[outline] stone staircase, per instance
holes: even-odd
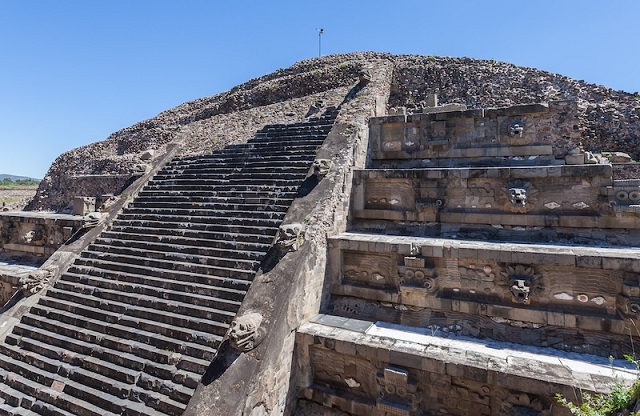
[[[332,127],[337,111],[332,108],[322,116],[302,123],[267,126],[245,144],[229,146],[205,156],[181,157],[170,161],[59,279],[23,317],[0,346],[0,415],[181,415],[210,363],[277,232],[278,228],[315,158],[315,153]]]
[[[640,334],[635,323],[640,316],[640,219],[631,200],[640,200],[640,181],[614,181],[611,164],[590,162],[592,158],[576,149],[564,159],[555,158],[551,143],[560,141],[554,132],[571,131],[572,125],[558,125],[557,109],[552,106],[534,105],[497,109],[374,118],[370,120],[370,159],[367,169],[354,170],[349,231],[328,239],[328,299],[321,314],[298,330],[297,349],[307,378],[298,395],[322,414],[379,415],[544,415],[569,413],[553,399],[557,392],[574,401],[578,390],[609,392],[618,383],[631,384],[639,374],[621,358],[636,351]]]

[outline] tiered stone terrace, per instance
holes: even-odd
[[[316,152],[332,127],[337,111],[331,108],[323,115],[295,125],[268,125],[245,144],[231,146],[206,156],[176,158],[165,166],[111,224],[22,318],[0,346],[0,415],[180,415],[214,356],[252,281],[265,254],[272,244],[282,220],[300,185],[308,174]]]
[[[302,368],[310,368],[299,393],[303,399],[328,408],[354,415],[406,415],[435,414],[474,415],[563,414],[553,397],[557,392],[573,398],[575,388],[606,393],[617,380],[630,383],[638,376],[620,361],[608,361],[633,352],[639,334],[635,324],[640,308],[640,257],[636,198],[640,198],[638,181],[614,181],[610,164],[577,148],[561,159],[555,157],[551,144],[557,131],[572,130],[571,119],[557,125],[559,102],[494,109],[380,117],[370,120],[370,162],[366,169],[354,171],[349,232],[329,238],[329,299],[322,315],[299,329],[297,343]]]

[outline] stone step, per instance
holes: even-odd
[[[554,353],[547,348],[524,347],[509,343],[482,340],[435,332],[429,329],[370,322],[327,315],[320,315],[300,327],[296,335],[297,351],[304,351],[303,364],[314,377],[301,393],[303,397],[322,405],[354,414],[376,414],[383,409],[399,414],[439,413],[460,414],[461,405],[474,407],[474,414],[501,414],[505,402],[516,403],[500,393],[507,391],[515,397],[540,397],[548,399],[544,406],[558,406],[552,398],[555,393],[574,398],[575,389],[608,393],[619,384],[630,386],[638,379],[639,372],[622,359],[610,362],[608,358],[579,354]],[[382,385],[393,386],[404,393],[392,401],[382,399],[376,394],[378,386],[374,383],[373,389],[354,395],[349,393],[351,385],[357,383],[356,387],[377,377]],[[433,399],[417,403],[426,390]]]
[[[60,279],[55,288],[68,292],[74,292],[92,296],[99,299],[104,299],[149,308],[161,309],[178,314],[224,322],[229,322],[235,315],[239,306],[236,302],[230,302],[223,299],[211,298],[184,293],[153,290],[142,287],[131,287],[131,285],[121,285],[118,289],[131,288],[135,292],[127,292]]]
[[[26,409],[22,407],[15,407],[10,405],[6,403],[2,403],[0,406],[0,416],[38,416],[42,413],[37,413],[31,410]],[[67,415],[71,414],[65,412]]]
[[[226,192],[238,192],[242,193],[247,192],[297,192],[300,183],[292,184],[266,184],[262,183],[244,184],[219,184],[214,187],[208,186],[194,186],[193,184],[181,185],[165,184],[159,183],[157,184],[147,184],[144,189],[145,191],[156,192],[154,191],[171,192],[214,192],[218,194]]]
[[[240,303],[246,293],[246,289],[248,286],[245,281],[245,290],[234,289],[208,284],[203,284],[192,282],[187,278],[183,281],[175,279],[165,279],[155,276],[148,276],[130,273],[109,271],[104,269],[74,265],[60,278],[68,281],[85,282],[96,285],[100,285],[109,288],[115,288],[121,285],[131,285],[130,290],[162,290],[179,293],[188,293],[200,295],[212,298],[219,298],[229,302]],[[212,279],[207,279],[206,282],[212,283]],[[150,286],[154,289],[146,289],[146,286]]]
[[[155,193],[157,194],[142,194],[137,196],[136,200],[136,204],[142,202],[146,203],[150,202],[159,203],[183,203],[200,204],[223,203],[229,204],[235,206],[242,204],[246,204],[262,206],[285,205],[289,206],[295,197],[294,193],[287,196],[257,197],[246,196],[244,197],[231,197],[220,195],[209,195],[203,196],[191,195]]]
[[[271,245],[272,240],[271,236],[254,234],[254,235],[202,231],[194,230],[180,230],[179,235],[176,230],[171,231],[177,235],[167,233],[164,229],[145,227],[136,228],[135,231],[127,227],[113,226],[110,231],[103,232],[98,242],[105,244],[110,244],[112,240],[128,240],[143,241],[172,244],[194,245],[194,240],[200,240],[200,246],[205,247],[225,249],[230,250],[255,251],[266,252]]]
[[[4,368],[27,379],[46,386],[51,386],[54,381],[58,382],[66,396],[61,399],[59,395],[54,403],[58,406],[79,415],[94,415],[111,414],[104,411],[116,413],[114,414],[147,414],[158,415],[153,409],[168,412],[172,415],[181,415],[186,408],[186,404],[175,401],[163,395],[147,391],[134,401],[128,400],[127,395],[136,396],[122,384],[104,377],[99,377],[95,384],[100,390],[88,385],[93,379],[80,369],[66,367],[63,372],[64,376],[48,373],[33,365],[5,356],[0,364]],[[45,401],[48,396],[46,391],[43,398],[40,394],[36,397]],[[67,402],[66,406],[61,406],[58,400]],[[14,388],[22,390],[13,383],[11,383]],[[146,403],[139,402],[140,399],[146,399]],[[94,413],[99,409],[104,409],[99,413]]]
[[[185,216],[167,215],[158,214],[153,216],[149,215],[132,213],[122,213],[117,216],[114,224],[120,221],[161,221],[169,223],[180,223],[189,225],[194,224],[222,224],[232,226],[257,227],[272,227],[277,229],[281,223],[281,219],[277,218],[243,218],[238,216],[234,217],[223,216],[217,217],[213,215],[189,215]],[[187,225],[183,228],[189,228]]]
[[[51,344],[65,349],[64,338],[56,338],[55,334],[78,340],[80,345],[74,345],[73,349],[88,355],[94,355],[101,352],[94,351],[97,345],[116,351],[123,351],[140,357],[141,362],[147,360],[154,365],[168,365],[175,362],[174,352],[182,354],[177,366],[183,361],[189,361],[193,358],[200,360],[212,360],[216,351],[214,347],[223,339],[219,336],[191,331],[178,328],[172,328],[142,319],[139,327],[133,320],[116,321],[109,315],[104,320],[100,317],[94,319],[79,315],[72,315],[59,310],[41,305],[35,305],[22,322],[17,324],[15,334]]]
[[[185,368],[201,364],[203,360],[178,354],[168,353],[164,350],[157,350],[151,346],[104,335],[95,333],[94,340],[100,343],[91,343],[39,328],[19,324],[19,333],[26,335],[11,334],[7,336],[6,343],[43,356],[77,366],[97,369],[103,375],[107,375],[123,382],[140,384],[142,374],[146,383],[152,382],[149,388],[153,390],[169,380],[173,380],[184,386],[189,390],[182,390],[192,394],[206,368],[199,367],[200,371],[194,372],[186,371]]]
[[[64,291],[53,288],[47,292],[47,296],[40,299],[39,304],[45,306],[81,316],[103,320],[109,322],[119,322],[129,320],[139,321],[146,320],[149,326],[164,330],[167,335],[171,334],[171,329],[178,330],[190,330],[208,335],[224,336],[229,326],[223,322],[210,321],[158,310],[130,305],[124,303],[99,299],[92,299],[91,297]]]
[[[176,302],[166,302],[161,299],[139,296],[140,300],[134,304],[134,296],[128,296],[124,294],[119,294],[106,290],[97,291],[93,288],[93,293],[87,294],[55,287],[47,291],[47,296],[41,299],[41,305],[56,307],[62,306],[71,312],[75,309],[68,304],[76,304],[111,312],[123,314],[135,318],[141,318],[170,325],[199,330],[204,332],[224,336],[235,313],[227,311],[198,308]]]
[[[137,197],[174,197],[213,198],[217,197],[222,198],[229,198],[244,199],[248,200],[255,199],[259,200],[264,199],[268,199],[282,198],[286,200],[296,198],[297,192],[293,191],[282,192],[277,190],[257,191],[250,191],[212,190],[184,190],[180,191],[172,190],[144,190],[139,193]]]
[[[103,260],[124,265],[132,265],[136,266],[140,265],[149,267],[182,272],[186,272],[245,280],[252,280],[255,275],[255,271],[242,270],[226,267],[221,267],[196,263],[192,263],[185,261],[172,261],[149,258],[142,255],[127,255],[108,252],[95,252],[87,249],[81,253],[80,258],[94,260],[98,262]]]
[[[166,215],[190,217],[193,216],[207,216],[211,218],[218,217],[233,217],[243,219],[269,219],[282,220],[286,214],[285,212],[263,211],[238,211],[204,209],[190,208],[191,209],[169,208],[160,208],[128,207],[124,209],[124,214],[143,214],[155,216],[160,215]]]
[[[212,150],[208,153],[194,156],[177,157],[165,166],[172,166],[172,162],[178,164],[182,162],[189,166],[193,166],[202,163],[220,159],[234,161],[234,160],[263,161],[284,162],[298,160],[308,160],[309,157],[313,158],[318,148],[321,144],[321,137],[316,140],[303,140],[299,142],[294,140],[290,140],[279,142],[278,141],[267,143],[263,142],[259,143],[250,142],[232,145],[219,149]]]
[[[255,251],[215,248],[197,245],[193,238],[183,244],[158,242],[127,240],[109,239],[107,244],[103,239],[98,239],[94,241],[95,247],[94,251],[108,251],[113,248],[141,249],[151,251],[159,251],[165,254],[174,253],[181,255],[186,255],[201,256],[205,258],[219,258],[225,261],[217,265],[223,265],[228,262],[224,267],[229,267],[240,268],[242,262],[247,270],[252,270],[258,266],[264,255],[264,251]],[[98,247],[108,247],[108,249],[100,248]]]
[[[106,276],[116,274],[124,279],[133,279],[137,276],[144,276],[145,279],[153,280],[152,278],[162,279],[189,284],[191,283],[210,286],[213,290],[217,290],[221,293],[225,290],[229,289],[229,295],[234,297],[247,290],[251,282],[247,280],[219,277],[187,272],[176,272],[172,270],[163,269],[139,265],[131,265],[123,264],[101,260],[97,261],[90,259],[83,259],[81,258],[76,260],[70,271],[84,271],[92,275]]]
[[[74,389],[71,387],[67,388],[67,384],[62,382],[59,375],[56,380],[60,382],[54,390],[51,386],[52,380],[47,384],[42,384],[32,379],[14,371],[4,371],[3,382],[18,391],[35,399],[35,403],[31,406],[35,410],[42,409],[52,412],[44,414],[60,414],[64,415],[71,414],[77,416],[117,416],[122,413],[114,413],[108,410],[102,409],[94,405],[69,394],[69,390]],[[14,359],[6,358],[12,362],[10,364],[0,359],[0,370],[5,367],[5,364],[10,365],[20,371],[29,373],[33,367],[24,363],[24,370]],[[57,408],[61,410],[68,413],[58,413]],[[69,383],[74,384],[71,380]]]
[[[284,142],[251,142],[231,145],[221,149],[217,149],[206,155],[188,156],[176,158],[166,165],[171,167],[173,163],[179,164],[182,163],[186,166],[210,159],[216,159],[220,157],[225,157],[229,155],[234,156],[239,154],[265,158],[277,158],[283,155],[310,154],[315,154],[317,150],[324,140],[322,137],[315,140],[294,141]]]
[[[226,179],[200,179],[196,178],[174,179],[164,181],[153,179],[147,183],[146,189],[153,189],[153,187],[158,187],[182,185],[187,185],[196,189],[202,189],[205,187],[217,188],[219,186],[232,186],[237,187],[246,186],[250,186],[257,190],[266,187],[298,187],[302,179],[298,178],[289,179],[285,178],[279,178],[268,181],[270,182],[261,183],[251,176],[235,178],[232,176]]]
[[[227,202],[206,202],[184,201],[175,201],[175,202],[160,200],[137,200],[128,205],[128,209],[178,209],[187,210],[194,209],[210,211],[222,211],[235,212],[239,211],[260,212],[285,212],[289,209],[289,204],[270,204],[270,205],[246,203],[234,204]]]
[[[280,142],[287,143],[296,139],[299,141],[318,141],[323,140],[330,129],[328,124],[326,126],[311,128],[313,127],[303,127],[299,128],[285,127],[271,128],[257,132],[253,138],[247,143],[274,142]]]
[[[172,219],[167,219],[164,221],[142,220],[127,220],[118,218],[113,221],[112,229],[119,226],[119,230],[128,227],[134,227],[138,228],[142,227],[168,230],[166,231],[183,229],[188,230],[194,230],[215,232],[245,234],[262,235],[267,235],[273,237],[277,232],[278,228],[275,224],[270,226],[259,226],[258,224],[248,225],[244,225],[224,223],[208,223],[184,221],[185,222],[177,222]],[[248,257],[253,258],[251,254],[247,254]]]
[[[213,151],[208,154],[174,159],[165,166],[161,172],[165,169],[177,169],[187,171],[194,169],[199,169],[204,166],[224,166],[224,162],[253,164],[260,163],[255,167],[265,167],[269,162],[277,168],[281,168],[286,164],[288,160],[296,160],[296,158],[309,164],[314,160],[316,151],[321,145],[320,141],[313,143],[298,143],[294,141],[288,144],[270,143],[269,142],[237,145]]]
[[[267,179],[273,179],[277,178],[286,179],[291,175],[305,175],[311,166],[314,159],[309,156],[308,160],[297,160],[289,162],[278,162],[278,165],[264,161],[260,162],[249,162],[240,160],[232,162],[217,161],[214,159],[188,167],[183,165],[168,167],[154,175],[154,179],[178,177],[183,176],[186,178],[202,176],[210,176],[213,178],[233,178],[254,177],[257,181]],[[268,176],[269,172],[274,175]]]
[[[175,261],[187,261],[193,263],[198,263],[204,265],[217,266],[239,270],[252,271],[256,271],[261,261],[242,258],[231,258],[214,256],[216,253],[210,253],[211,249],[198,249],[194,248],[188,252],[180,251],[177,247],[175,251],[169,250],[176,246],[164,245],[168,250],[154,250],[148,244],[140,244],[141,247],[134,247],[130,245],[102,244],[99,242],[89,245],[88,251],[99,253],[99,252],[122,255],[135,256],[160,260]],[[198,251],[204,251],[209,250],[209,253],[200,254]]]
[[[40,400],[36,400],[31,408],[39,415],[56,416],[76,416],[71,413],[61,409],[57,407],[52,404],[46,403]]]
[[[186,404],[193,394],[194,389],[173,383],[170,378],[159,378],[152,375],[143,374],[141,370],[134,370],[120,366],[112,362],[104,361],[97,357],[80,354],[74,356],[72,360],[61,361],[58,357],[54,358],[36,352],[23,349],[16,345],[0,344],[0,351],[16,360],[26,362],[45,371],[62,374],[73,380],[124,399],[143,397],[148,394],[168,392],[168,397],[179,402]],[[175,367],[169,366],[173,369],[166,372],[170,375],[176,372]]]
[[[196,164],[186,165],[177,165],[167,166],[155,175],[154,179],[164,176],[183,175],[209,174],[222,173],[228,174],[243,173],[255,173],[259,174],[266,173],[271,170],[275,173],[281,173],[307,171],[314,159],[314,154],[301,156],[287,160],[270,160],[250,159],[246,157],[229,158],[221,157],[217,159],[211,158],[203,160]],[[282,157],[278,159],[286,159]]]
[[[21,392],[15,389],[4,383],[0,383],[0,398],[2,401],[2,403],[8,405],[7,409],[21,407],[24,399],[25,401],[25,406],[23,406],[23,410],[30,408],[33,400],[26,396]],[[0,414],[2,414],[1,410]]]
[[[307,163],[305,166],[296,168],[292,167],[282,172],[271,172],[267,169],[260,173],[250,171],[246,172],[240,168],[226,172],[215,169],[208,171],[183,173],[183,172],[159,174],[154,176],[152,183],[180,183],[179,181],[205,180],[218,183],[223,183],[228,181],[251,180],[255,182],[264,181],[262,182],[270,181],[268,182],[287,180],[291,180],[302,181],[307,175],[310,166]]]

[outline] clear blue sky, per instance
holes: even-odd
[[[487,0],[357,1],[341,0],[303,1],[89,0],[0,0],[0,172],[42,178],[54,158],[68,149],[105,139],[109,134],[189,100],[222,92],[250,79],[318,55],[318,28],[324,28],[322,54],[368,51],[494,59],[542,69],[629,92],[640,91],[640,0]]]

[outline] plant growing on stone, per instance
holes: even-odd
[[[580,390],[580,395],[582,399],[582,403],[576,404],[567,399],[559,393],[555,395],[556,400],[562,405],[570,410],[572,414],[582,416],[611,416],[627,410],[640,395],[640,379],[630,386],[627,386],[618,381],[610,393],[597,394],[593,394]],[[636,369],[640,368],[640,361],[633,356],[625,354],[625,358],[636,366]],[[632,416],[640,416],[640,412],[624,413]]]

